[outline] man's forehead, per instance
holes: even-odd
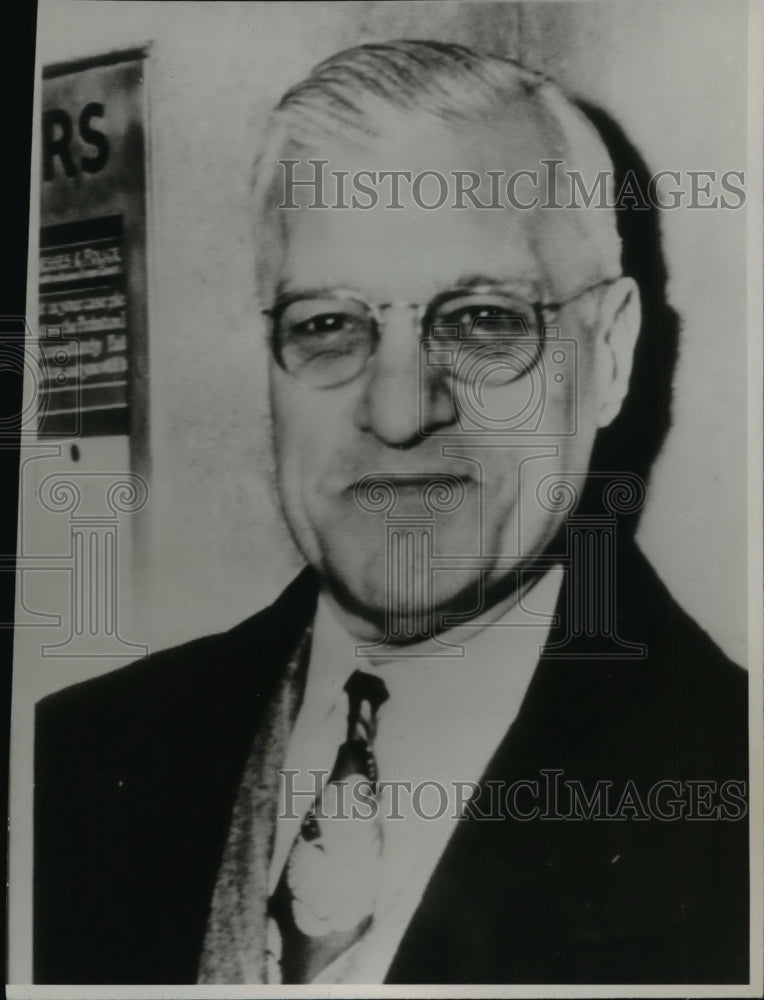
[[[326,287],[342,285],[384,298],[417,300],[459,283],[467,275],[483,274],[525,283],[539,295],[543,289],[545,276],[536,259],[531,241],[521,225],[508,225],[506,216],[494,213],[458,212],[450,208],[429,212],[409,206],[400,211],[381,209],[370,212],[302,209],[287,216],[285,256],[281,279],[289,285],[300,287]]]
[[[489,201],[488,194],[498,181],[490,175],[501,173],[505,178],[524,170],[544,172],[544,162],[554,159],[574,168],[573,153],[554,117],[528,101],[513,101],[510,112],[500,118],[483,118],[474,121],[442,122],[422,113],[407,116],[391,112],[382,131],[363,140],[339,135],[327,135],[307,148],[287,155],[302,162],[295,169],[294,176],[310,176],[305,167],[308,159],[326,159],[326,175],[334,171],[347,171],[350,178],[364,171],[410,173],[413,181],[420,175],[430,172],[448,174],[473,172],[480,177],[481,188],[473,191],[483,204]],[[294,201],[301,206],[311,205],[313,195],[310,188],[294,188]],[[407,199],[416,208],[410,185],[402,176],[398,183],[400,200],[405,204]]]
[[[378,288],[387,276],[391,294],[403,295],[400,284],[425,285],[435,290],[459,273],[478,271],[532,283],[543,297],[559,298],[617,273],[618,260],[603,260],[602,247],[609,239],[591,239],[592,231],[615,227],[606,210],[561,207],[569,201],[570,173],[578,170],[588,190],[595,180],[578,164],[556,119],[536,102],[517,100],[504,116],[458,124],[444,123],[423,115],[400,118],[398,131],[389,128],[361,143],[330,135],[309,150],[291,151],[284,157],[298,161],[280,174],[285,182],[321,179],[320,200],[327,208],[314,208],[318,196],[315,184],[290,183],[288,197],[298,208],[285,210],[286,252],[284,263],[295,282],[340,283],[345,275],[356,278],[355,285]],[[309,161],[325,161],[319,167]]]

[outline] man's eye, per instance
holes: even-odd
[[[501,307],[491,306],[475,306],[463,311],[460,317],[460,324],[462,328],[471,329],[475,326],[489,325],[489,322],[496,322],[505,323],[511,320],[512,316],[507,310]]]
[[[299,336],[324,336],[346,332],[354,327],[353,317],[340,313],[327,313],[314,316],[294,324],[292,328],[293,333]]]
[[[487,303],[459,307],[438,318],[438,323],[444,326],[458,328],[461,337],[521,337],[525,338],[530,335],[532,327],[532,319],[521,306],[517,308]]]

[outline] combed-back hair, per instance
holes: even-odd
[[[461,45],[424,41],[403,40],[382,44],[364,45],[342,51],[319,64],[306,79],[290,89],[277,106],[274,114],[307,136],[314,136],[316,128],[347,137],[358,131],[368,136],[383,135],[388,110],[423,114],[444,122],[454,122],[493,119],[503,106],[518,98],[532,98],[546,82],[543,76],[512,61],[477,53]]]

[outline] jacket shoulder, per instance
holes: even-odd
[[[748,672],[726,655],[707,633],[676,601],[645,556],[635,547],[628,567],[629,579],[624,585],[631,606],[627,614],[629,635],[644,641],[646,652],[644,670],[635,672],[646,691],[646,700],[655,705],[654,718],[664,717],[673,731],[674,751],[686,766],[727,777],[744,777],[747,773],[748,751]]]
[[[695,685],[722,685],[726,690],[747,692],[747,671],[728,657],[708,634],[684,609],[675,599],[644,554],[634,545],[627,559],[626,570],[628,577],[622,584],[631,604],[631,615],[641,621],[651,637],[655,647],[666,654],[682,676],[692,676]]]
[[[271,606],[227,632],[194,640],[44,698],[38,705],[35,757],[34,853],[35,981],[65,983],[164,983],[193,982],[208,909],[243,768],[271,688],[310,619],[315,590],[303,574]]]
[[[239,696],[255,696],[267,682],[271,667],[282,663],[311,609],[311,581],[308,573],[302,573],[273,603],[227,631],[201,637],[152,654],[105,674],[73,685],[41,699],[36,710],[38,732],[46,733],[59,726],[68,727],[75,719],[77,732],[89,726],[108,732],[116,724],[129,719],[161,725],[192,712],[195,703],[211,710],[219,693],[227,703]]]

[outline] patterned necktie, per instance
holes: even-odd
[[[269,914],[277,926],[280,938],[280,982],[287,984],[308,983],[359,939],[371,924],[382,845],[382,830],[374,810],[378,776],[372,747],[376,731],[376,711],[389,696],[383,680],[375,676],[355,670],[345,685],[349,708],[346,740],[340,747],[327,783],[304,819],[277,887],[269,901]]]

